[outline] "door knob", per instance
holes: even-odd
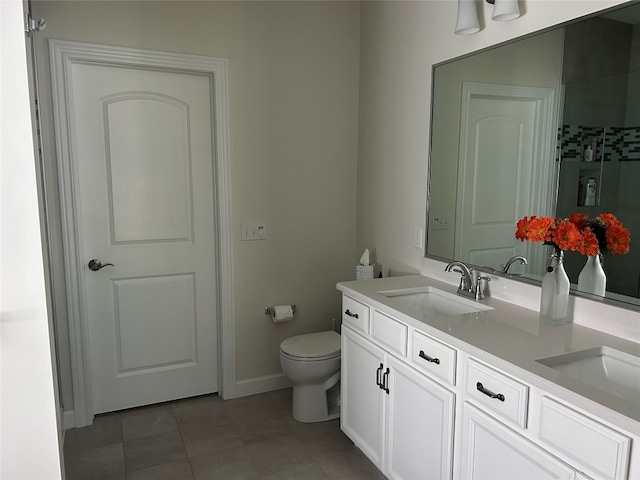
[[[88,268],[93,271],[97,271],[107,266],[113,266],[115,265],[111,263],[107,263],[103,264],[100,260],[96,259],[91,259],[88,264]]]

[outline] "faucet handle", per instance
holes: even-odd
[[[474,279],[475,272],[473,268],[468,268],[468,274],[464,272],[465,271],[461,272],[461,277],[459,289],[468,292],[473,292],[475,288],[475,277]]]
[[[486,297],[483,284],[483,280],[487,282],[491,281],[491,278],[487,276],[482,276],[479,271],[477,278],[476,276],[475,296],[475,300],[481,300],[486,298]]]

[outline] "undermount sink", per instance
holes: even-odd
[[[538,359],[537,361],[574,379],[614,395],[624,400],[640,406],[640,358],[608,347],[597,347]]]
[[[488,310],[492,310],[493,308],[472,300],[466,299],[454,294],[449,293],[432,287],[418,287],[413,288],[383,291],[377,292],[380,294],[415,310],[424,315],[436,316],[439,315],[457,315]]]

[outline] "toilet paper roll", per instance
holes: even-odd
[[[293,310],[291,305],[277,305],[273,307],[273,312],[272,319],[274,323],[288,321],[292,320],[294,315]]]

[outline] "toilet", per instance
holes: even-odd
[[[295,336],[284,340],[280,346],[280,353],[281,365],[284,373],[291,381],[293,385],[292,414],[297,421],[306,423],[321,422],[340,417],[340,371],[341,363],[340,359],[341,351],[340,335],[334,331],[322,332]]]

